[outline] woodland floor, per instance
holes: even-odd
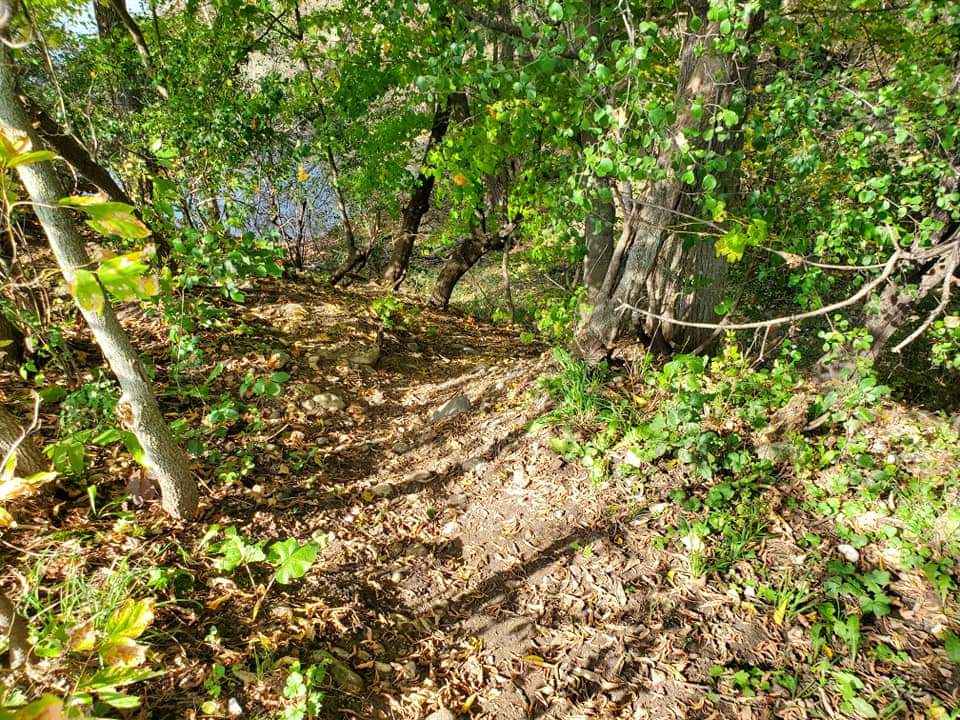
[[[793,718],[838,716],[836,696],[811,683],[803,668],[810,641],[802,623],[781,627],[745,597],[687,571],[687,560],[662,539],[671,522],[671,477],[646,485],[642,499],[622,487],[593,485],[579,466],[565,464],[529,426],[548,403],[535,381],[550,368],[545,348],[518,342],[516,331],[422,308],[408,315],[410,324],[382,336],[382,355],[375,367],[353,366],[343,358],[375,344],[378,322],[365,311],[376,294],[361,288],[330,292],[315,282],[257,281],[245,306],[230,306],[233,329],[203,335],[207,356],[227,364],[216,386],[234,389],[248,369],[265,374],[272,351],[289,352],[291,377],[280,398],[259,400],[264,427],[215,440],[226,454],[251,452],[256,465],[242,478],[226,486],[198,467],[206,486],[199,523],[173,525],[152,502],[136,511],[136,533],[106,512],[92,518],[83,488],[59,486],[50,494],[32,499],[15,514],[21,525],[5,530],[0,548],[6,590],[18,595],[30,563],[46,557],[45,583],[81,565],[91,573],[129,555],[131,562],[180,567],[194,577],[193,589],[177,601],[160,603],[151,647],[164,677],[149,682],[143,693],[144,718],[198,717],[212,663],[247,669],[225,677],[223,696],[237,699],[245,717],[263,717],[283,707],[281,667],[293,657],[305,662],[329,650],[363,678],[363,688],[331,685],[327,705],[330,717],[423,719],[440,708],[475,718]],[[857,669],[882,685],[889,673],[907,681],[904,693],[927,694],[956,704],[958,678],[931,634],[941,606],[919,578],[903,572],[897,593],[906,612],[864,631],[899,638],[911,651],[911,664]],[[256,591],[241,572],[225,577],[205,556],[200,538],[213,522],[256,539],[315,538],[326,546],[304,580],[271,590],[256,621],[250,619]],[[806,562],[796,539],[811,530],[830,538],[830,523],[795,510],[788,480],[768,492],[775,518],[753,561],[783,579]],[[718,684],[709,671],[717,665],[727,668],[793,669],[802,679],[794,699],[777,687],[751,698]],[[122,496],[127,464],[101,455],[92,477],[102,498]],[[165,337],[158,321],[130,316],[138,344],[163,362]],[[338,392],[347,408],[314,415],[299,391],[306,383]],[[205,401],[167,397],[162,401],[169,415],[200,424]],[[460,393],[470,398],[471,412],[431,423],[430,412]],[[23,398],[28,386],[11,377],[7,399]],[[43,427],[56,427],[55,406]]]

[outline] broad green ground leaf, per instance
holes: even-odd
[[[946,652],[949,659],[955,664],[960,665],[960,637],[949,631],[948,630],[944,638]]]
[[[229,572],[244,564],[264,561],[266,557],[260,545],[249,542],[239,534],[235,527],[229,527],[224,531],[225,539],[216,546],[215,550],[223,556],[215,562],[220,569]]]
[[[273,543],[268,550],[267,560],[274,566],[276,579],[282,584],[288,583],[292,580],[303,577],[312,565],[318,553],[319,547],[313,543],[300,544],[294,538]]]

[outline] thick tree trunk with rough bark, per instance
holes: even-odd
[[[612,193],[606,198],[604,191],[610,191],[610,182],[605,178],[597,178],[589,181],[588,191],[592,197],[590,211],[584,222],[585,254],[584,258],[583,281],[588,290],[588,304],[592,305],[599,299],[594,297],[602,286],[613,254],[616,215]]]
[[[48,469],[48,463],[42,452],[31,437],[27,436],[21,440],[23,433],[23,427],[16,417],[0,407],[0,462],[17,443],[15,453],[17,459],[15,469],[16,477],[28,477]]]
[[[399,288],[406,275],[412,252],[422,220],[429,208],[430,198],[435,181],[434,176],[426,174],[422,168],[416,179],[412,194],[402,214],[400,232],[395,242],[390,260],[383,275],[384,282],[391,285],[395,290]],[[425,166],[430,153],[443,139],[448,129],[454,105],[467,103],[465,97],[459,95],[448,98],[446,106],[436,108],[433,119],[429,138],[421,165]]]
[[[145,464],[160,485],[163,508],[175,517],[192,517],[197,510],[198,491],[187,457],[174,439],[162,415],[148,380],[145,369],[108,300],[100,312],[79,308],[119,383],[123,393],[117,408],[125,427],[136,436],[144,452]],[[34,210],[43,227],[62,273],[69,284],[79,269],[89,267],[90,261],[81,238],[68,211],[56,205],[64,193],[52,162],[18,165],[17,171],[33,203]],[[37,147],[40,140],[19,100],[16,90],[16,75],[7,49],[0,45],[0,125],[26,133]]]
[[[735,91],[749,81],[750,67],[739,67],[733,57],[713,53],[710,47],[720,31],[717,23],[707,22],[707,3],[699,0],[691,4],[692,15],[700,19],[699,31],[689,26],[681,47],[679,80],[676,98],[677,119],[671,133],[671,144],[660,152],[657,164],[667,172],[666,178],[649,184],[634,196],[624,195],[625,218],[602,282],[597,284],[597,273],[587,278],[593,309],[577,330],[578,351],[587,359],[599,359],[618,341],[631,337],[642,336],[655,351],[692,351],[708,343],[714,331],[683,327],[622,308],[626,304],[663,317],[702,322],[715,321],[714,307],[722,297],[727,261],[716,256],[712,237],[699,235],[691,219],[701,212],[689,187],[681,181],[672,165],[689,131],[702,130],[714,123],[716,109],[728,106]],[[717,192],[733,190],[736,174],[732,172],[720,177]],[[732,129],[725,150],[734,150],[741,139],[738,129]],[[704,112],[694,114],[692,107],[696,99],[702,99]]]

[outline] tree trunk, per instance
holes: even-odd
[[[8,644],[8,664],[11,669],[15,669],[25,664],[30,656],[30,648],[28,640],[28,630],[25,620],[18,614],[12,601],[4,595],[0,595],[0,637],[5,637]]]
[[[506,231],[496,235],[476,234],[463,240],[451,255],[437,279],[428,302],[434,306],[443,309],[447,308],[455,286],[467,271],[482,257],[487,253],[499,249],[503,249],[513,229],[511,225]]]
[[[872,359],[877,359],[886,348],[890,340],[902,327],[917,305],[938,288],[944,288],[944,283],[952,283],[958,261],[956,248],[948,250],[947,246],[960,241],[960,221],[954,219],[946,209],[934,205],[928,214],[929,218],[942,226],[930,239],[930,248],[925,252],[926,258],[916,262],[904,278],[889,280],[880,295],[875,312],[866,314],[865,327],[873,338],[869,354]],[[943,180],[943,189],[940,194],[945,196],[960,191],[960,174],[954,170],[960,162],[960,154],[955,152],[948,159],[948,174]],[[957,54],[953,70],[952,97],[957,98],[960,91],[960,54]],[[960,103],[955,102],[952,111],[954,117]]]
[[[154,72],[152,58],[144,36],[138,24],[129,13],[124,0],[110,0],[110,3],[120,21],[126,29],[134,43],[148,76],[153,78]]]
[[[17,460],[14,473],[19,477],[28,477],[37,473],[47,470],[49,466],[47,461],[40,449],[29,435],[16,447],[15,453]],[[21,437],[23,429],[17,418],[2,408],[0,408],[0,461],[2,461]]]
[[[94,15],[97,27],[98,37],[104,40],[110,38],[116,27],[120,25],[122,21],[115,8],[109,0],[93,0]]]
[[[24,103],[39,134],[47,145],[73,167],[75,171],[107,195],[110,200],[134,206],[133,201],[112,177],[106,168],[93,160],[86,148],[70,134],[63,131],[55,120],[47,114],[43,108],[29,98],[23,97]]]
[[[425,173],[421,167],[412,194],[402,214],[400,233],[395,243],[390,260],[384,272],[384,282],[392,285],[395,291],[399,288],[406,274],[414,245],[423,218],[429,208],[430,197],[435,181],[434,177]],[[443,139],[448,129],[453,105],[457,103],[465,104],[466,100],[465,96],[460,94],[449,97],[445,106],[436,108],[427,145],[421,165],[426,165],[430,153]]]
[[[160,485],[164,509],[175,517],[192,517],[197,510],[198,490],[185,454],[175,441],[162,415],[149,383],[144,366],[119,321],[108,299],[101,312],[79,308],[123,390],[117,408],[126,428],[136,436],[144,452],[145,464]],[[78,270],[90,266],[90,259],[68,211],[56,205],[64,193],[53,164],[49,162],[19,165],[16,170],[32,201],[35,212],[43,227],[62,273],[69,284]],[[37,147],[40,140],[17,96],[15,71],[5,47],[0,44],[0,125],[26,133]]]
[[[625,219],[601,285],[591,276],[588,295],[594,299],[592,311],[579,327],[577,335],[578,350],[587,359],[597,359],[607,354],[614,343],[632,336],[642,336],[655,351],[691,351],[710,341],[713,331],[670,324],[621,307],[627,305],[670,319],[703,322],[716,320],[714,307],[722,297],[727,261],[716,256],[712,239],[690,228],[691,218],[700,212],[693,192],[686,188],[671,165],[682,150],[677,141],[692,130],[703,130],[715,123],[717,109],[728,107],[735,90],[749,83],[751,64],[740,68],[731,56],[713,54],[710,47],[720,31],[718,23],[707,21],[707,2],[698,1],[690,6],[701,25],[698,31],[688,28],[680,52],[680,77],[676,99],[677,119],[671,131],[671,145],[660,152],[657,163],[669,174],[666,178],[649,184],[637,197],[624,197]],[[731,171],[719,179],[718,192],[733,190],[736,174]],[[732,128],[724,152],[736,149],[742,139],[738,128]],[[704,112],[696,118],[691,108],[697,98],[703,99]]]
[[[591,305],[599,299],[591,296],[591,291],[595,296],[601,288],[612,258],[616,214],[609,180],[605,178],[595,178],[590,181],[588,188],[591,192],[591,209],[584,222],[585,251],[583,281],[588,289],[588,303]]]
[[[25,352],[25,338],[22,332],[6,317],[0,314],[0,368],[5,367],[15,369],[23,360]]]

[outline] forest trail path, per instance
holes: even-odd
[[[237,526],[252,537],[324,538],[328,544],[303,587],[264,612],[255,633],[305,661],[328,649],[343,662],[340,692],[333,694],[341,717],[444,719],[446,711],[476,718],[687,717],[690,705],[702,700],[705,687],[685,680],[678,668],[690,662],[682,650],[693,614],[681,607],[691,594],[667,580],[672,555],[651,545],[644,518],[631,520],[615,498],[591,485],[581,467],[567,465],[527,428],[546,406],[535,379],[549,369],[541,348],[521,344],[510,330],[408,304],[393,314],[376,363],[367,365],[378,336],[379,320],[364,311],[378,294],[361,288],[333,293],[311,286],[264,283],[245,319],[262,351],[246,356],[256,363],[287,352],[291,379],[263,434],[272,439],[258,460],[254,501],[225,492],[213,499],[207,521]],[[729,627],[730,651],[759,662],[772,643],[759,622]],[[434,410],[469,399],[467,412],[434,421]],[[320,392],[338,396],[346,406],[340,410],[318,410],[310,395],[326,403]],[[313,447],[315,466],[293,469],[289,457],[305,458]],[[236,643],[250,640],[251,630],[238,621]],[[709,662],[696,673],[706,678]]]

